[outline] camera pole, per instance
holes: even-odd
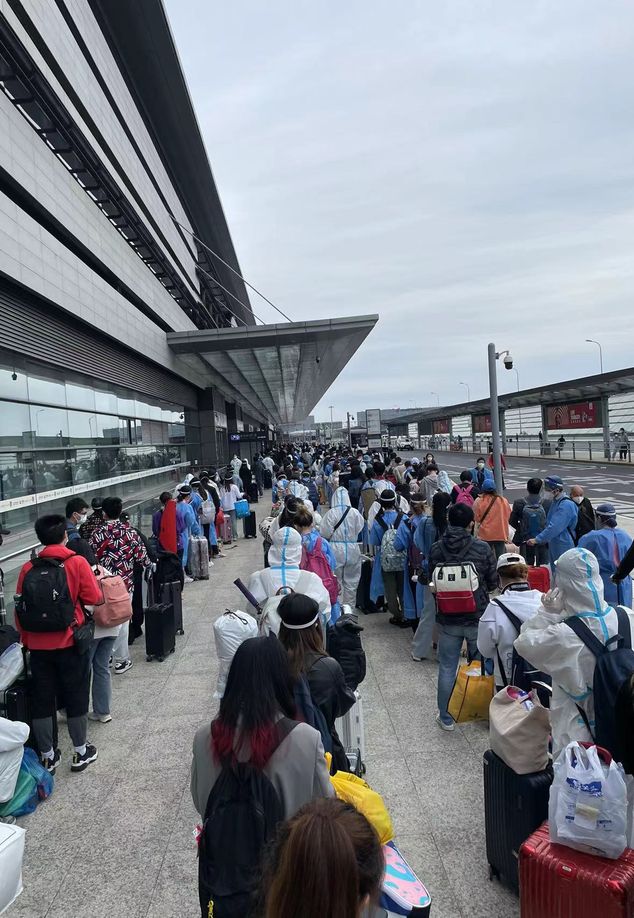
[[[497,494],[503,494],[499,415],[497,377],[497,360],[500,355],[496,351],[495,343],[489,343],[488,348],[488,360],[490,395],[490,408],[494,469],[494,475]]]

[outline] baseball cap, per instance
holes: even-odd
[[[485,493],[493,493],[496,489],[495,481],[487,477],[482,483],[481,490]]]
[[[526,564],[525,559],[518,553],[509,552],[501,555],[497,562],[496,568],[498,571],[503,568],[515,564]]]

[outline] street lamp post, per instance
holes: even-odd
[[[518,404],[519,433],[521,437],[522,431],[522,421],[521,408]],[[515,376],[516,374],[517,391],[519,394],[520,390],[520,382],[519,373],[517,369],[518,368],[514,368]]]
[[[600,363],[600,372],[602,375],[604,371],[603,368],[603,362],[602,347],[600,343],[594,339],[585,339],[587,343],[592,343],[597,345],[599,349]]]
[[[351,421],[354,421],[354,416],[349,412],[347,412],[347,424],[348,442],[348,446],[351,450],[352,445],[351,432]]]
[[[329,406],[330,412],[330,440],[332,446],[333,438],[333,410],[334,406],[330,405],[332,406]]]
[[[493,451],[494,471],[496,489],[499,494],[503,492],[499,414],[497,378],[497,366],[496,362],[500,357],[504,357],[504,365],[509,370],[513,368],[513,361],[509,350],[497,352],[494,342],[488,344],[488,360],[490,395],[490,407]]]
[[[437,407],[440,407],[440,403],[439,394],[436,392],[432,391],[431,393],[430,391],[430,395],[435,396],[437,400]]]
[[[464,386],[466,387],[467,391],[467,401],[470,402],[471,400],[470,393],[470,389],[469,385],[465,382],[459,382],[459,385]]]

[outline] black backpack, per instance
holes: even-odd
[[[327,651],[329,655],[339,662],[343,672],[346,684],[354,691],[364,679],[366,674],[366,657],[362,645],[360,634],[364,629],[358,622],[356,615],[342,615],[333,627],[328,629],[327,642]]]
[[[34,633],[64,631],[75,622],[75,603],[70,594],[63,560],[42,556],[32,559],[32,566],[23,579],[21,596],[16,599],[16,613],[21,628],[25,631]]]
[[[577,705],[580,716],[596,744],[608,750],[616,761],[621,762],[627,774],[634,774],[634,705],[632,691],[634,683],[634,654],[629,616],[623,607],[615,607],[618,623],[618,633],[604,645],[578,616],[569,617],[565,622],[593,654],[596,660],[593,682],[595,721],[593,730],[586,712],[581,706]]]
[[[300,720],[319,731],[325,752],[333,753],[332,737],[325,717],[322,711],[313,701],[308,681],[305,675],[300,675],[294,686],[294,699]]]
[[[498,665],[504,687],[512,685],[526,692],[536,691],[540,701],[544,707],[549,708],[552,691],[552,680],[550,676],[532,666],[526,659],[521,656],[513,645],[511,665],[511,679],[510,684],[507,678],[505,668],[498,649],[497,651]],[[491,600],[502,610],[519,635],[522,623],[520,619],[498,598]]]
[[[209,795],[199,842],[199,896],[202,915],[217,918],[242,918],[249,914],[252,898],[258,883],[260,862],[264,847],[272,839],[278,825],[285,817],[283,805],[275,788],[264,772],[249,763],[227,761],[223,763],[222,770]],[[294,721],[284,718],[277,723],[277,742],[271,751],[271,755],[298,724]]]

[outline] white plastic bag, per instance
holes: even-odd
[[[622,766],[614,761],[607,751],[594,745],[587,747],[573,741],[563,750],[554,765],[554,777],[549,800],[549,824],[551,841],[591,854],[617,859],[627,846],[627,817],[628,805],[626,785]]]
[[[213,625],[215,642],[218,659],[220,664],[216,690],[214,697],[218,699],[223,697],[229,670],[234,656],[241,643],[247,639],[258,636],[258,625],[256,619],[247,613],[239,611],[233,612],[229,610],[217,618]]]
[[[9,720],[0,716],[0,803],[4,803],[11,799],[14,793],[24,750],[23,745],[29,737],[30,729],[28,725],[22,722]]]
[[[24,662],[21,644],[17,643],[10,644],[0,656],[0,691],[7,689],[23,674],[24,668]]]

